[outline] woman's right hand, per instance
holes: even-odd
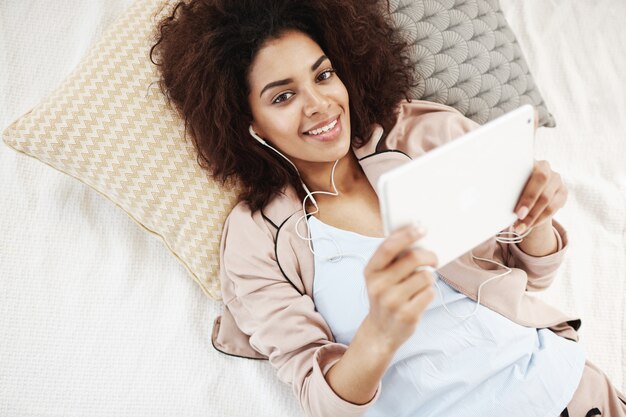
[[[438,264],[435,254],[428,250],[412,248],[413,243],[424,236],[425,232],[414,227],[407,227],[396,231],[387,238],[383,242],[373,254],[364,271],[370,306],[370,310],[365,320],[380,337],[378,341],[386,344],[387,347],[394,351],[413,334],[422,314],[434,297],[433,280],[432,270],[427,269],[418,270],[419,267],[434,267]]]

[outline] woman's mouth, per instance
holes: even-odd
[[[337,138],[341,132],[341,128],[340,117],[338,117],[325,126],[305,132],[305,135],[316,140],[323,141],[331,141]]]

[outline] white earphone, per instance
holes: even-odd
[[[298,174],[300,178],[303,187],[307,193],[307,197],[312,194],[308,189],[304,183],[301,178],[298,170],[294,163],[287,158],[286,156],[276,149],[270,145],[263,139],[259,136],[256,133],[253,129],[252,125],[250,125],[248,130],[249,130],[250,135],[263,145],[273,150],[282,157],[290,163],[294,168]],[[317,203],[312,196],[311,199],[317,209]]]
[[[317,203],[313,197],[313,194],[323,194],[327,195],[338,196],[339,194],[334,181],[334,175],[335,169],[339,160],[336,160],[331,172],[331,181],[333,188],[333,192],[320,191],[310,192],[304,183],[295,164],[279,151],[270,145],[263,139],[259,137],[250,125],[248,130],[252,137],[256,139],[261,144],[271,149],[277,153],[291,164],[297,172],[303,187],[307,194],[302,203],[302,209],[304,214],[296,221],[295,230],[299,238],[308,241],[308,245],[311,253],[315,255],[312,245],[313,241],[307,219],[307,236],[303,236],[299,233],[298,228],[299,223],[309,215],[313,215],[319,212],[319,208]],[[472,254],[472,258],[492,263],[506,269],[504,273],[492,277],[483,282],[479,287],[477,293],[477,303],[472,313],[462,316],[454,315],[448,308],[446,304],[441,290],[436,280],[434,282],[441,299],[442,305],[450,316],[460,319],[465,319],[475,315],[480,304],[481,294],[482,287],[488,283],[511,273],[512,269],[493,260],[477,257]],[[317,239],[330,240],[334,244],[337,249],[337,255],[324,259],[325,261],[334,262],[339,262],[345,257],[354,257],[361,260],[365,264],[367,263],[366,259],[360,254],[352,253],[343,253],[339,245],[333,238],[323,237]],[[496,241],[509,244],[521,242],[532,230],[530,227],[524,234],[520,235],[515,232],[501,232],[496,235]],[[317,210],[308,214],[306,210],[306,200],[310,198],[316,209]],[[415,271],[421,271],[426,270],[432,273],[437,272],[432,266],[419,266]],[[512,235],[515,237],[498,237],[501,235]]]
[[[264,145],[267,145],[266,141],[257,135],[255,131],[253,129],[252,125],[250,125],[248,130],[252,137],[256,139],[259,142]]]
[[[267,142],[257,135],[250,124],[248,131],[258,142],[274,151],[289,162],[294,168],[298,174],[302,185],[307,194],[302,203],[303,216],[298,219],[295,226],[295,231],[299,238],[308,241],[309,250],[314,254],[315,254],[311,243],[313,239],[311,238],[310,229],[307,221],[307,236],[303,236],[299,233],[298,228],[299,225],[302,220],[307,218],[308,215],[313,215],[319,212],[319,207],[313,196],[315,194],[322,194],[336,196],[339,194],[334,182],[334,172],[339,160],[336,160],[331,173],[331,180],[334,192],[319,191],[311,192],[304,183],[295,164],[279,151],[267,143]],[[309,197],[315,207],[316,211],[309,213],[306,212],[306,201]],[[333,243],[338,247],[334,241]]]

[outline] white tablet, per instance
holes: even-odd
[[[392,230],[411,224],[420,224],[428,230],[426,236],[417,242],[419,246],[432,251],[437,255],[440,268],[511,225],[517,219],[514,209],[533,169],[534,108],[529,105],[524,105],[446,144],[442,145],[404,165],[383,174],[378,181],[378,191],[385,234],[389,235]]]

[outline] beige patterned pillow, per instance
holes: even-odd
[[[166,7],[161,11],[163,0],[137,0],[103,35],[69,77],[46,99],[3,131],[4,142],[16,150],[34,157],[64,173],[69,174],[100,192],[129,214],[138,224],[161,238],[173,254],[182,262],[205,293],[212,298],[219,298],[220,292],[217,277],[220,239],[224,220],[235,202],[238,189],[233,183],[222,189],[197,164],[191,140],[185,142],[183,122],[167,105],[156,83],[158,75],[148,56],[152,40],[152,30],[158,18],[171,8]]]

